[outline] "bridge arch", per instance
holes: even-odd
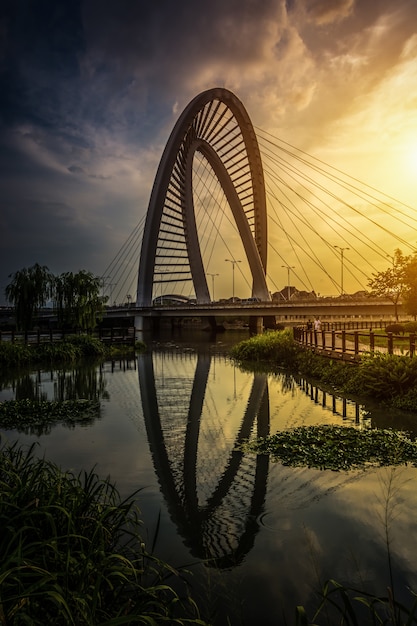
[[[193,161],[197,152],[205,159],[217,178],[227,199],[242,241],[252,276],[252,295],[265,301],[270,299],[265,277],[267,260],[267,222],[265,188],[262,164],[256,135],[249,117],[241,101],[229,89],[215,88],[201,93],[188,104],[175,125],[164,150],[156,175],[149,204],[143,236],[138,275],[137,306],[148,306],[152,303],[153,289],[156,276],[162,277],[159,282],[192,281],[197,301],[203,304],[211,301],[202,256],[194,207],[193,188]]]

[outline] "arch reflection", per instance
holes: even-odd
[[[155,470],[171,516],[192,555],[218,568],[228,568],[238,564],[251,549],[260,526],[257,520],[264,508],[269,462],[268,456],[246,455],[236,450],[236,445],[252,434],[265,437],[269,432],[269,405],[267,375],[254,373],[251,388],[244,391],[245,408],[239,423],[235,420],[226,442],[219,427],[221,423],[228,427],[227,416],[219,418],[216,412],[215,400],[208,389],[209,376],[215,376],[215,358],[206,353],[188,355],[162,354],[155,353],[141,354],[138,360],[138,372],[144,419]],[[180,368],[187,370],[187,375],[181,381]],[[242,407],[242,393],[239,389],[239,403]],[[194,366],[194,377],[187,376]]]

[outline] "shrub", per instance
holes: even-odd
[[[399,334],[404,334],[405,330],[404,326],[402,324],[396,323],[392,323],[394,324],[390,324],[385,327],[385,331],[388,333]]]
[[[290,366],[296,361],[299,348],[293,339],[291,331],[288,329],[283,331],[269,331],[263,334],[254,336],[247,340],[241,342],[232,348],[231,356],[239,361],[246,361],[253,362],[268,361],[275,365],[285,365]]]
[[[417,333],[417,322],[413,321],[415,322],[407,322],[403,324],[404,330],[405,332],[410,333]]]
[[[105,346],[101,340],[97,338],[87,334],[82,334],[78,335],[70,335],[66,338],[64,343],[68,343],[79,348],[82,355],[85,356],[101,356],[105,354]]]
[[[0,344],[0,365],[7,367],[15,367],[29,363],[33,354],[30,346],[23,343],[15,343],[2,341]]]

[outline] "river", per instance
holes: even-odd
[[[328,578],[384,596],[390,583],[387,548],[389,542],[397,598],[411,605],[410,590],[417,590],[417,576],[414,561],[417,550],[417,469],[409,467],[359,470],[344,472],[288,467],[270,461],[268,457],[237,453],[236,444],[248,435],[264,435],[301,425],[327,424],[352,425],[360,429],[394,426],[411,430],[414,417],[366,406],[337,397],[308,381],[294,378],[285,372],[273,375],[242,370],[228,358],[229,345],[248,335],[228,332],[211,341],[206,335],[166,337],[150,343],[148,352],[133,359],[74,369],[33,372],[22,379],[0,383],[0,400],[27,397],[66,399],[77,397],[100,398],[100,415],[88,425],[69,427],[57,424],[46,433],[2,431],[3,441],[38,442],[37,453],[75,472],[94,467],[99,476],[112,478],[123,496],[140,489],[138,500],[144,525],[144,542],[161,558],[190,572],[190,586],[215,624],[250,625],[295,624],[295,607],[303,604],[310,612],[317,603],[316,593]]]

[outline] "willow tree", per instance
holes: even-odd
[[[78,273],[66,272],[56,277],[54,283],[54,297],[58,323],[75,329],[88,330],[94,329],[98,321],[102,319],[104,307],[104,299],[99,295],[101,282],[99,277],[94,276],[90,271],[81,270]]]
[[[34,321],[40,308],[45,306],[52,293],[53,276],[47,267],[36,264],[31,267],[22,269],[8,276],[13,280],[5,287],[5,295],[8,301],[14,308],[17,329],[26,331],[33,328]]]

